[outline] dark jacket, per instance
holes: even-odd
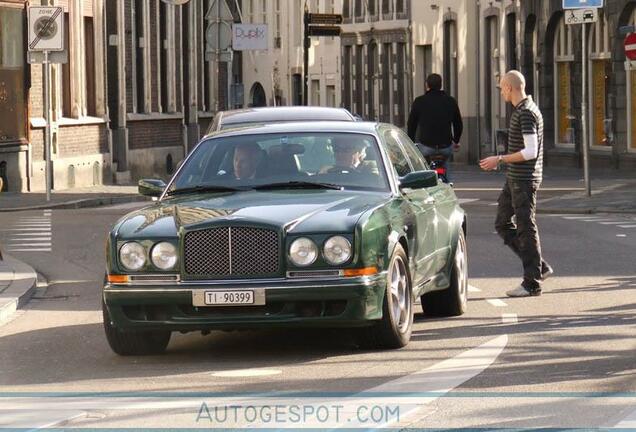
[[[463,124],[460,111],[456,101],[453,97],[446,95],[445,91],[437,90],[430,90],[423,95],[416,98],[413,103],[408,121],[408,135],[414,142],[418,142],[428,147],[437,148],[445,148],[459,142],[463,131]]]

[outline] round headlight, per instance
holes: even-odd
[[[119,255],[121,264],[127,269],[133,271],[137,271],[144,267],[146,263],[146,252],[143,246],[136,242],[128,242],[123,245],[120,250]]]
[[[316,259],[318,255],[318,249],[314,242],[307,238],[300,238],[291,243],[289,253],[289,257],[294,264],[298,266],[306,266],[312,264]]]
[[[333,236],[326,241],[324,246],[323,253],[325,260],[331,264],[336,265],[342,264],[349,260],[351,256],[351,243],[345,237],[339,236]]]
[[[166,242],[162,242],[157,244],[152,248],[151,255],[151,259],[153,264],[158,268],[162,270],[168,270],[172,269],[176,265],[177,259],[177,251],[174,245],[170,243]]]

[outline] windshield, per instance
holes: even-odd
[[[262,186],[271,185],[280,188],[282,183],[291,182],[290,187],[348,189],[352,190],[389,191],[389,185],[375,138],[371,135],[350,133],[317,133],[259,134],[208,139],[198,146],[174,180],[167,193],[188,188],[196,190],[221,190],[231,188],[240,190],[252,188],[267,189]]]

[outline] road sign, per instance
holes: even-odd
[[[52,51],[48,53],[48,63],[53,64],[68,64],[68,49],[63,51]],[[27,64],[43,64],[45,61],[45,57],[44,52],[34,51],[27,51]]]
[[[564,16],[566,24],[573,25],[578,24],[593,23],[598,20],[598,16],[597,9],[590,8],[588,9],[571,9],[566,11]]]
[[[308,28],[308,36],[340,36],[341,30],[340,26],[314,26],[310,25]]]
[[[28,51],[60,51],[64,50],[64,12],[62,7],[53,7],[31,6],[28,11]]]
[[[234,24],[232,28],[232,46],[234,50],[268,50],[268,24]]]
[[[636,60],[636,33],[632,33],[626,37],[624,42],[625,50],[626,57],[631,60],[634,61]]]
[[[563,9],[569,9],[590,8],[603,8],[603,0],[563,0]]]
[[[343,20],[342,15],[336,14],[323,14],[309,13],[309,24],[342,24]]]

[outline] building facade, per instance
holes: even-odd
[[[106,44],[103,31],[104,13],[104,0],[43,0],[29,4],[62,6],[64,10],[65,44],[68,50],[68,62],[51,66],[51,99],[52,186],[57,189],[100,184],[108,177],[111,167],[107,109],[104,53]],[[45,189],[44,118],[44,103],[43,68],[41,64],[28,65],[26,48],[27,2],[14,0],[2,0],[0,4],[0,175],[3,179],[5,191],[37,191]]]
[[[582,166],[582,86],[587,88],[587,102],[586,131],[591,165],[632,170],[636,165],[636,62],[627,62],[624,51],[624,36],[618,31],[621,26],[636,25],[636,1],[616,0],[606,0],[604,8],[600,9],[598,22],[587,25],[587,60],[584,65],[582,48],[583,26],[568,24],[569,14],[553,1],[523,1],[516,6],[515,12],[518,16],[517,36],[518,40],[517,62],[526,75],[532,77],[530,85],[531,90],[537,99],[545,117],[547,164]],[[584,67],[586,71],[586,81],[582,82]]]
[[[465,124],[463,146],[456,156],[459,161],[476,160],[479,151],[477,141],[472,139],[477,133],[479,111],[476,102],[479,87],[476,72],[478,64],[474,53],[477,43],[469,34],[476,34],[476,3],[459,0],[451,1],[427,2],[404,0],[343,0],[343,13],[345,22],[342,40],[342,98],[344,106],[365,119],[386,122],[405,128],[412,100],[425,92],[425,79],[431,73],[438,73],[444,77],[444,91],[457,99]]]
[[[242,0],[242,22],[248,24],[268,24],[268,49],[259,51],[243,51],[244,106],[302,105],[303,101],[303,20],[305,3],[297,0]],[[318,106],[340,106],[340,42],[338,37],[313,37],[309,51],[309,69],[308,104]],[[307,6],[310,13],[341,13],[343,0],[308,0]]]

